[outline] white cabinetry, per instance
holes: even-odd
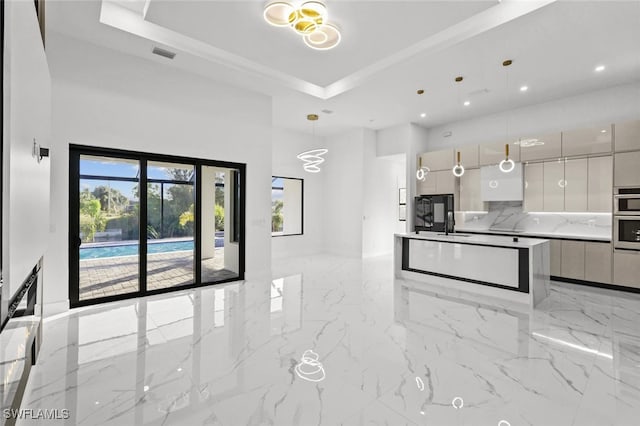
[[[524,178],[525,182],[524,187],[524,197],[523,210],[527,212],[539,212],[543,211],[544,201],[543,199],[544,195],[544,182],[543,163],[532,163],[524,165]]]
[[[516,163],[513,170],[509,173],[505,173],[500,170],[498,166],[484,166],[480,169],[481,179],[481,196],[483,201],[508,201],[523,200],[523,169],[521,163]]]
[[[422,166],[427,167],[432,171],[449,170],[453,169],[454,163],[454,153],[453,149],[448,149],[446,150],[434,151],[428,152],[421,154],[422,162]]]
[[[497,165],[505,158],[505,146],[506,142],[498,142],[479,145],[479,156],[480,166]],[[509,149],[509,158],[516,162],[520,162],[520,149],[518,144],[511,142]]]
[[[611,283],[612,263],[611,243],[603,243],[585,242],[585,280],[593,282],[609,284]]]
[[[571,212],[583,212],[587,211],[587,184],[588,180],[587,173],[587,158],[582,159],[575,159],[567,160],[565,164],[564,191],[564,211]]]
[[[486,206],[481,197],[480,180],[480,169],[467,169],[462,177],[460,177],[460,196],[459,211],[486,211]]]
[[[588,159],[588,201],[587,212],[606,212],[611,213],[612,209],[613,165],[613,158],[610,156],[605,156],[601,157],[592,157]]]
[[[624,286],[640,288],[640,251],[619,251],[614,251],[614,267],[613,278],[614,284]]]
[[[625,151],[640,150],[640,120],[626,122],[615,124],[614,146],[616,152]]]
[[[614,160],[614,185],[618,187],[623,186],[640,186],[640,151],[631,152],[617,153],[616,152]]]
[[[552,161],[543,163],[544,181],[544,188],[543,205],[544,211],[551,212],[560,212],[564,210],[564,161]]]
[[[441,171],[433,171],[426,173],[425,181],[417,181],[417,191],[418,195],[449,194],[456,194],[456,179],[451,170],[443,170]]]
[[[604,125],[562,132],[562,156],[569,156],[602,153],[609,153],[612,149],[612,126],[608,124]]]
[[[474,168],[479,168],[479,145],[467,145],[456,149],[455,152],[460,152],[461,156],[461,163],[465,169]]]
[[[562,240],[550,240],[550,273],[552,276],[561,277],[562,275]]]
[[[585,242],[581,241],[567,241],[563,240],[561,243],[562,252],[561,257],[561,277],[583,280],[585,279]]]
[[[561,133],[555,133],[546,135],[534,137],[522,138],[520,140],[520,158],[523,162],[527,161],[551,159],[562,157]]]

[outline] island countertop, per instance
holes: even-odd
[[[478,245],[512,248],[528,248],[542,244],[547,243],[548,240],[536,238],[528,238],[518,237],[518,241],[514,242],[511,236],[486,235],[478,234],[453,233],[446,235],[443,233],[422,231],[418,234],[414,233],[396,233],[395,236],[401,238],[420,239],[424,240],[454,243]]]

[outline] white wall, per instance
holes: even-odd
[[[506,139],[507,119],[508,118],[509,136],[514,138],[533,136],[550,132],[557,132],[571,129],[640,118],[640,83],[622,85],[516,109],[512,111],[483,116],[469,120],[451,123],[429,129],[428,138],[428,148],[424,151],[430,151],[470,144],[479,144]],[[442,134],[450,130],[453,135],[445,138]]]
[[[55,266],[56,282],[45,293],[45,301],[60,308],[68,299],[68,155],[70,143],[247,163],[246,278],[270,275],[271,249],[270,238],[271,100],[267,97],[224,85],[140,58],[130,56],[75,40],[55,33],[49,33],[47,50],[53,79],[53,99],[52,220],[53,224],[47,261]]]
[[[304,212],[303,235],[272,237],[272,257],[277,258],[315,254],[323,251],[323,243],[322,234],[324,206],[323,201],[324,194],[323,189],[323,181],[326,170],[325,163],[320,166],[322,170],[320,173],[309,173],[304,171],[301,161],[295,157],[300,153],[309,150],[324,147],[324,140],[319,137],[315,138],[311,135],[283,129],[273,129],[272,136],[272,176],[278,176],[304,179],[303,186],[303,206]]]
[[[283,224],[283,234],[301,234],[303,231],[303,181],[295,179],[283,179],[283,206],[282,210],[284,219]]]
[[[49,220],[50,161],[46,157],[40,164],[32,155],[34,139],[44,147],[50,147],[51,115],[51,83],[47,61],[43,47],[33,2],[5,2],[5,82],[3,104],[5,113],[3,131],[4,146],[3,185],[3,248],[4,284],[2,298],[2,313],[6,312],[6,304],[29,274],[46,250]],[[45,267],[44,280],[46,285],[55,278]]]
[[[404,232],[406,222],[401,222],[398,217],[399,209],[399,188],[406,188],[406,155],[402,154],[382,157],[376,156],[376,147],[375,143],[365,143],[364,152],[364,172],[365,170],[363,209],[365,218],[363,222],[363,257],[369,257],[393,253],[393,234],[397,232]]]
[[[364,151],[365,133],[371,132],[364,129],[356,129],[340,135],[331,136],[326,138],[326,147],[330,150],[327,154],[322,175],[324,179],[323,232],[325,251],[342,256],[357,257],[362,257],[363,207]]]

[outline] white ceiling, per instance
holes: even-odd
[[[275,126],[307,131],[311,128],[305,118],[307,113],[321,113],[316,132],[329,135],[355,127],[382,128],[411,121],[427,127],[634,81],[640,78],[640,1],[602,2],[593,1],[521,2],[515,0],[454,2],[410,1],[327,1],[331,20],[340,25],[344,41],[335,49],[327,52],[311,50],[291,30],[271,27],[262,20],[263,1],[205,1],[130,0],[125,3],[95,1],[48,2],[47,29],[231,84],[273,96],[273,122]],[[177,51],[177,57],[171,61],[150,54],[155,45]],[[507,70],[500,65],[507,57],[515,62]],[[599,64],[607,66],[603,73],[594,73],[594,67]],[[453,80],[456,75],[464,75],[464,81],[457,85]],[[109,15],[106,6],[121,5]],[[528,92],[519,92],[519,86],[528,85]],[[322,114],[321,109],[333,110],[333,115]],[[464,100],[472,101],[468,108],[461,105]],[[420,96],[415,91],[421,88],[426,92]]]

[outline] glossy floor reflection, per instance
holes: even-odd
[[[536,310],[429,285],[393,280],[391,258],[362,261],[319,256],[274,263],[274,280],[227,285],[87,308],[47,322],[39,365],[33,370],[23,408],[69,409],[72,417],[57,424],[278,425],[526,425],[633,426],[640,417],[640,297],[555,284],[551,297]]]

